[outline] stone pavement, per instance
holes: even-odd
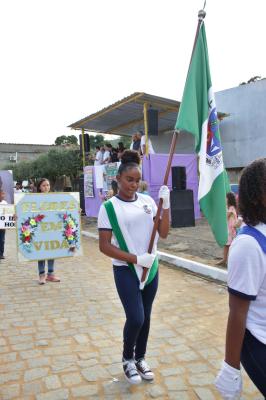
[[[0,399],[39,400],[86,399],[123,400],[166,399],[179,400],[195,399],[210,400],[220,398],[212,384],[223,356],[224,342],[227,308],[227,295],[225,287],[163,265],[160,269],[160,286],[154,307],[147,358],[157,376],[154,383],[144,383],[132,388],[124,379],[121,370],[121,351],[124,316],[113,282],[111,265],[109,259],[99,253],[97,241],[92,239],[83,239],[84,256],[76,259],[56,261],[56,271],[62,279],[61,283],[48,283],[42,286],[37,285],[37,266],[33,263],[16,264],[15,232],[8,231],[6,241],[6,260],[0,262]],[[254,399],[258,400],[262,398],[245,375],[243,399]]]

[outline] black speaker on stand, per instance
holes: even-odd
[[[90,143],[89,134],[85,133],[83,136],[84,136],[84,151],[85,153],[89,153],[90,151]],[[83,155],[82,143],[82,134],[79,134],[80,153],[80,155]]]
[[[85,208],[85,204],[84,187],[84,174],[81,174],[79,178],[79,186],[80,202],[80,207],[82,211],[81,212],[82,215],[86,215]]]
[[[158,110],[151,108],[150,107],[147,111],[148,133],[149,136],[158,136]]]
[[[186,168],[179,166],[172,166],[172,189],[173,189],[170,193],[171,217],[171,226],[175,228],[178,227],[188,227],[195,226],[194,202],[193,195],[193,190],[186,190]]]

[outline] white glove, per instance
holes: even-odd
[[[165,209],[169,209],[170,203],[170,193],[168,187],[165,185],[164,185],[160,187],[159,194],[159,199],[160,197],[163,201],[162,208]]]
[[[137,257],[137,264],[141,266],[146,268],[150,268],[152,265],[155,259],[156,255],[154,254],[145,253]]]
[[[223,361],[221,369],[216,378],[214,383],[221,395],[223,400],[235,400],[239,398],[242,391],[242,380],[241,371],[232,367],[224,361]]]

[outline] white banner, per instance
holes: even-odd
[[[0,205],[0,229],[8,229],[15,228],[16,224],[14,217],[14,213],[15,213],[13,205]]]

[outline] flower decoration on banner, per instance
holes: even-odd
[[[78,224],[71,214],[65,213],[63,214],[59,214],[59,216],[63,221],[63,228],[64,226],[63,235],[64,238],[67,242],[69,247],[69,251],[75,252],[74,251],[76,250],[78,239]]]
[[[20,239],[21,243],[20,243],[27,252],[31,252],[32,250],[32,245],[33,239],[35,232],[37,229],[39,224],[43,219],[45,216],[41,214],[36,215],[38,216],[33,216],[29,217],[23,222],[21,223],[20,234]]]

